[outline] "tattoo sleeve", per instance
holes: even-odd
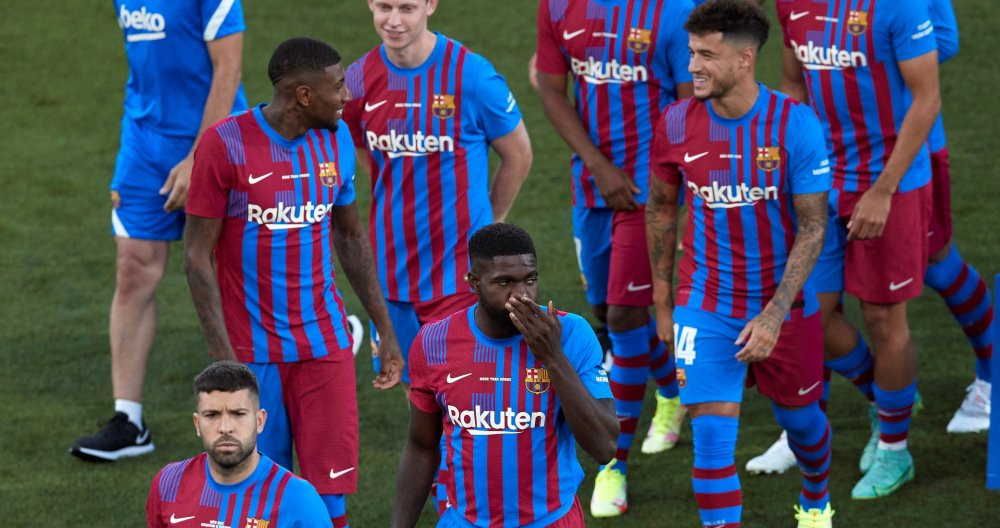
[[[205,218],[188,214],[185,236],[185,271],[195,309],[209,345],[209,354],[214,360],[236,359],[226,329],[222,307],[221,292],[212,259],[212,253],[221,232],[222,220]]]
[[[343,271],[364,308],[381,333],[392,331],[387,310],[375,268],[373,253],[364,228],[360,221],[356,204],[334,207],[333,244]]]
[[[670,185],[656,178],[650,178],[650,190],[645,212],[646,224],[646,235],[652,274],[655,281],[660,281],[670,284],[673,280],[675,251],[677,235],[677,198],[678,194],[676,185]]]
[[[827,192],[794,195],[793,202],[798,224],[794,241],[788,257],[783,276],[769,305],[780,311],[781,319],[787,314],[815,264],[823,244],[827,222]]]

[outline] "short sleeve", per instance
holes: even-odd
[[[356,156],[351,132],[347,123],[342,123],[336,133],[339,166],[341,178],[341,184],[333,205],[340,206],[351,205],[356,199],[355,181],[356,171]]]
[[[231,34],[242,32],[246,29],[242,9],[241,0],[202,0],[201,9],[203,40],[207,42],[215,40]]]
[[[278,518],[281,522],[280,526],[286,526],[292,528],[332,528],[332,522],[329,512],[320,496],[312,484],[296,476],[291,476],[287,490],[283,497]]]
[[[196,148],[186,206],[186,213],[209,218],[221,218],[225,217],[230,189],[233,185],[234,167],[229,161],[224,143],[216,128],[217,124],[205,132]]]
[[[603,352],[598,340],[589,324],[580,316],[573,314],[567,314],[560,317],[562,325],[562,342],[563,352],[569,360],[590,394],[597,399],[608,399],[612,398],[607,372],[602,368]]]
[[[678,167],[676,163],[670,160],[669,155],[671,144],[666,133],[667,122],[672,113],[679,107],[672,105],[663,112],[654,131],[654,134],[651,157],[651,169],[654,176],[665,183],[672,185],[680,185],[682,178]]]
[[[957,20],[951,0],[930,0],[930,17],[933,24],[939,62],[944,62],[958,53],[959,49],[959,36]]]
[[[666,42],[666,59],[675,88],[677,84],[692,82],[692,75],[688,70],[690,61],[689,40],[689,35],[683,26],[694,6],[690,0],[674,0],[670,8],[664,10],[670,17],[665,27],[661,28],[661,34],[659,38]]]
[[[792,131],[792,142],[788,151],[789,164],[789,178],[792,194],[805,194],[829,191],[832,185],[832,173],[822,129],[818,118],[810,106],[797,103],[792,106],[792,115],[787,130]]]
[[[925,2],[889,2],[885,5],[893,7],[887,14],[891,19],[889,28],[893,51],[897,61],[909,60],[937,50],[937,45],[934,28],[929,12],[928,7]]]
[[[158,491],[160,479],[162,475],[162,470],[153,478],[148,495],[146,505],[146,516],[147,526],[151,528],[158,528],[165,527],[160,512],[161,508],[161,504]]]
[[[361,125],[361,120],[364,96],[364,82],[363,78],[364,64],[364,58],[350,65],[346,72],[346,84],[351,94],[352,98],[343,108],[342,117],[342,121],[347,124],[352,133],[352,137],[355,147],[360,148],[366,148],[364,142],[363,131]]]
[[[477,121],[484,133],[488,142],[504,136],[513,131],[522,118],[521,113],[516,101],[505,80],[486,59],[481,59],[478,82],[474,84],[476,88],[471,98],[476,109]]]
[[[423,331],[421,330],[414,339],[408,355],[408,365],[410,380],[410,401],[415,407],[424,412],[433,413],[440,411],[436,401],[435,396],[429,385],[426,358],[422,343]]]
[[[537,28],[538,34],[536,52],[536,69],[543,73],[558,75],[565,75],[570,69],[560,48],[558,37],[554,32],[553,18],[564,16],[569,3],[563,2],[556,2],[557,8],[562,9],[563,13],[552,13],[551,8],[552,1],[548,0],[540,0],[537,17]]]

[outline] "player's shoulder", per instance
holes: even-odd
[[[439,60],[462,64],[463,76],[467,82],[470,76],[481,76],[493,74],[496,70],[493,64],[489,59],[458,40],[443,34],[439,33],[439,38],[445,39],[444,45],[445,51]]]
[[[364,97],[364,82],[366,78],[366,72],[370,64],[378,64],[382,59],[380,50],[381,46],[377,46],[364,54],[348,66],[345,72],[345,82],[348,89],[354,99],[359,99]]]
[[[587,320],[581,316],[575,313],[556,310],[556,314],[559,319],[562,326],[562,330],[565,337],[581,332],[593,334],[593,329]]]
[[[184,477],[203,469],[206,455],[202,453],[196,456],[183,460],[169,463],[159,470],[153,480],[153,485],[159,498],[167,502],[172,502],[176,496]]]
[[[692,114],[701,111],[706,113],[705,103],[693,97],[688,97],[671,103],[662,111],[661,120],[661,126],[663,126],[671,143],[682,143],[687,136],[686,131],[691,120],[689,118]]]

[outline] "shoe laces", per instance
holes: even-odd
[[[656,431],[661,434],[665,434],[669,431],[672,420],[674,419],[680,406],[679,397],[669,398],[662,397],[657,394],[657,408],[652,420],[654,426]]]
[[[991,384],[980,380],[976,380],[966,388],[967,394],[961,408],[977,414],[984,414],[989,415],[991,411]]]
[[[616,459],[612,459],[606,467],[598,473],[595,482],[595,492],[600,499],[610,501],[618,499],[625,482],[625,475],[618,469],[614,467],[616,463]]]

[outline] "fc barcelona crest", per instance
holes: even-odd
[[[781,155],[779,147],[758,147],[757,149],[756,164],[759,169],[769,172],[773,171],[779,168],[781,163]]]
[[[537,368],[526,368],[525,386],[528,391],[534,394],[541,394],[547,392],[550,385],[550,381],[547,369],[541,367]]]
[[[453,117],[455,110],[455,106],[454,95],[440,94],[434,94],[432,102],[432,111],[435,116],[441,119],[447,119]]]
[[[637,53],[642,53],[648,50],[651,44],[651,31],[646,29],[632,27],[634,28],[630,28],[628,39],[628,45],[631,50]]]
[[[868,24],[867,19],[867,11],[850,10],[847,21],[847,28],[848,32],[855,36],[858,36],[866,30]]]
[[[248,518],[244,528],[269,528],[269,520],[266,520],[254,518]]]
[[[319,164],[320,173],[319,174],[320,179],[323,184],[329,187],[333,187],[339,184],[340,182],[335,163],[331,162],[324,162]]]
[[[676,380],[680,388],[684,388],[686,386],[687,380],[686,376],[686,372],[684,368],[676,368]]]

